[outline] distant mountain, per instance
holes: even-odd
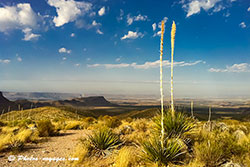
[[[6,113],[8,111],[17,109],[17,105],[13,102],[9,101],[8,99],[4,97],[2,92],[0,92],[0,114],[2,113]]]
[[[22,99],[31,100],[60,100],[71,99],[81,97],[81,94],[73,93],[58,93],[40,92],[3,92],[4,96],[10,100],[16,101],[14,100],[24,100]]]
[[[116,104],[114,104],[108,101],[102,96],[94,96],[88,97],[74,98],[70,100],[48,100],[51,99],[59,99],[64,98],[66,99],[70,97],[76,96],[80,97],[80,94],[76,94],[54,93],[4,93],[0,92],[0,114],[5,113],[9,111],[16,110],[28,109],[47,106],[56,106],[54,107],[63,106],[77,107],[94,106],[104,106],[102,107],[111,106],[119,106]],[[16,99],[18,100],[12,101],[8,100],[6,97],[7,94],[7,97],[12,97],[11,100]],[[27,99],[24,98],[26,97]]]
[[[92,106],[118,106],[115,104],[111,103],[108,101],[102,96],[90,96],[92,97],[87,97],[77,98],[70,100],[60,100],[53,104],[56,105],[73,106],[75,107]]]

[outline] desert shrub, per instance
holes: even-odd
[[[0,127],[5,126],[6,126],[6,123],[5,122],[0,120]]]
[[[241,145],[238,144],[236,139],[235,136],[227,132],[219,132],[221,133],[215,132],[210,132],[212,133],[206,135],[201,141],[200,139],[200,143],[196,142],[194,148],[195,154],[197,159],[201,162],[205,164],[205,166],[210,167],[215,167],[219,166],[225,162],[229,161],[233,156],[237,156],[240,157],[245,155],[247,151],[245,147]]]
[[[94,131],[92,135],[88,135],[89,147],[90,151],[93,151],[94,154],[100,155],[104,155],[109,154],[112,149],[116,148],[122,144],[122,142],[117,134],[114,134],[111,130],[106,128],[102,128],[97,131]]]
[[[154,139],[142,142],[141,146],[143,154],[143,158],[147,161],[153,163],[155,163],[160,166],[167,166],[172,163],[176,163],[180,161],[182,156],[185,152],[183,151],[184,147],[183,143],[179,140],[178,139],[174,139],[166,138],[166,141],[165,139],[162,146],[162,144],[159,139],[160,138],[152,138]]]
[[[12,134],[6,134],[8,135],[5,134],[1,134],[0,137],[0,152],[7,148],[7,146],[9,142],[10,141],[12,136],[10,135]]]
[[[130,123],[133,129],[137,131],[146,132],[148,129],[150,125],[149,124],[150,121],[146,119],[136,119]]]
[[[166,136],[169,137],[181,137],[186,133],[192,130],[195,126],[195,122],[193,118],[189,117],[188,117],[182,113],[178,112],[175,112],[175,116],[173,117],[170,111],[165,111],[164,116],[164,131]],[[159,115],[154,118],[154,119],[156,130],[160,135],[161,132],[161,115]]]
[[[140,166],[140,164],[141,158],[138,156],[140,153],[138,149],[138,148],[130,146],[126,146],[122,148],[121,148],[116,156],[114,160],[114,166],[117,167],[127,167],[136,166]]]
[[[146,138],[150,137],[151,133],[152,135],[151,131],[152,121],[148,119],[135,119],[131,122],[127,122],[126,120],[122,120],[122,124],[114,130],[116,133],[120,134],[122,139],[128,144],[130,143],[130,144],[134,143],[138,144],[143,140]]]
[[[36,123],[39,134],[40,137],[44,137],[53,136],[57,134],[57,130],[56,132],[54,125],[53,125],[50,120],[41,120],[37,122]]]
[[[86,122],[90,124],[94,123],[96,120],[95,118],[91,117],[86,117],[85,119],[84,117],[84,122]]]
[[[5,126],[1,128],[1,132],[2,134],[6,134],[17,133],[18,132],[20,128],[18,127],[13,127]]]
[[[34,123],[32,120],[27,118],[28,119],[24,119],[18,122],[17,126],[22,127],[28,127],[28,125]]]
[[[65,130],[66,124],[66,122],[64,121],[58,121],[56,122],[52,122],[52,123],[54,126],[56,131]]]
[[[14,137],[11,137],[11,138],[8,144],[8,149],[9,149],[14,152],[17,152],[22,150],[24,146],[25,143],[19,139]]]
[[[72,156],[73,157],[78,157],[78,160],[76,161],[71,162],[73,166],[77,166],[79,164],[84,162],[89,155],[89,151],[88,147],[86,147],[85,143],[79,143],[76,147]]]
[[[73,130],[71,129],[77,130],[78,129],[82,129],[82,122],[80,121],[67,121],[66,124],[65,129],[67,130],[71,130],[69,129]]]
[[[16,139],[21,141],[25,143],[28,142],[32,141],[31,140],[31,137],[33,133],[33,131],[29,129],[25,129],[21,131],[15,136]]]
[[[98,122],[100,122],[100,124],[107,127],[112,128],[119,127],[117,126],[121,125],[121,121],[116,117],[115,116],[111,117],[112,116],[104,115],[106,116],[101,116],[98,118]]]

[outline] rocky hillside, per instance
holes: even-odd
[[[14,110],[17,109],[17,105],[13,102],[9,101],[8,99],[4,97],[2,92],[0,92],[0,113],[4,113],[10,110]]]

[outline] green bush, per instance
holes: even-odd
[[[110,129],[104,129],[104,128],[94,132],[93,134],[88,136],[88,140],[90,145],[90,149],[92,152],[93,150],[95,154],[101,155],[105,155],[109,153],[112,149],[116,148],[122,144],[122,143],[119,136],[118,135],[113,133]]]
[[[187,132],[191,131],[195,126],[195,120],[192,118],[188,117],[182,113],[178,112],[175,112],[174,118],[172,115],[170,111],[171,110],[167,111],[165,109],[164,118],[164,130],[166,137],[172,138],[173,137],[183,137],[183,135]],[[161,131],[161,115],[157,115],[153,120],[155,122],[156,128],[156,130],[160,135]]]
[[[36,123],[39,134],[40,137],[44,137],[53,136],[57,134],[56,130],[55,129],[54,124],[53,126],[50,120],[41,120],[37,122]]]
[[[171,163],[175,163],[180,161],[180,159],[185,152],[183,150],[184,146],[180,140],[176,139],[166,138],[166,139],[163,144],[161,143],[159,138],[154,138],[151,140],[142,142],[141,146],[143,154],[143,158],[148,161],[152,163],[155,163],[160,166],[167,166]]]

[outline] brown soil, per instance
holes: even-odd
[[[71,166],[68,159],[71,158],[78,158],[76,157],[71,157],[75,147],[79,141],[80,138],[86,135],[86,131],[84,130],[68,130],[68,131],[60,133],[61,135],[60,136],[50,137],[48,141],[36,144],[29,144],[25,146],[24,151],[14,154],[16,160],[10,161],[8,159],[9,156],[13,156],[13,153],[8,153],[0,154],[0,166],[3,167],[42,167]],[[19,156],[23,156],[27,158],[39,158],[36,160],[18,160]],[[49,163],[49,159],[42,159],[44,158],[60,158],[56,163],[56,159],[52,160]],[[65,158],[65,160],[62,160],[62,158]]]

